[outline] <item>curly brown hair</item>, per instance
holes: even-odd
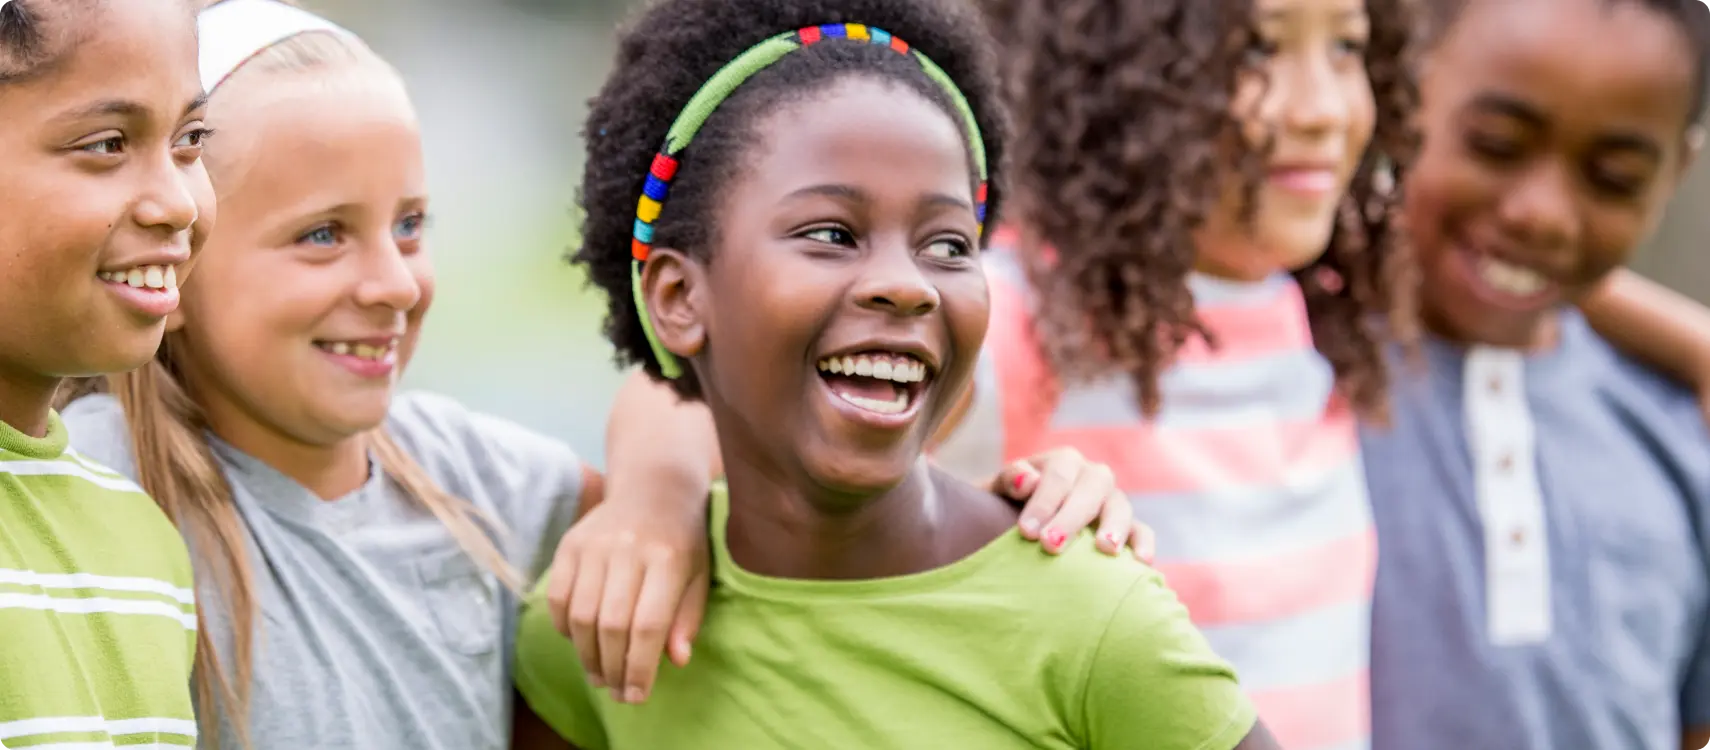
[[[1154,416],[1160,404],[1159,376],[1192,335],[1217,343],[1198,316],[1187,283],[1196,255],[1194,235],[1220,197],[1228,144],[1237,144],[1250,215],[1264,149],[1247,148],[1230,105],[1241,76],[1255,72],[1252,51],[1260,43],[1251,0],[984,0],[1015,109],[1016,135],[1011,147],[1012,219],[1038,245],[1052,249],[1048,263],[1038,251],[1025,253],[1040,298],[1040,338],[1059,374],[1069,378],[1093,377],[1120,370],[1133,375],[1144,412]],[[1411,58],[1414,45],[1411,0],[1366,0],[1372,29],[1364,60],[1378,107],[1373,141],[1343,204],[1327,251],[1308,267],[1297,270],[1317,347],[1334,368],[1340,390],[1362,416],[1381,422],[1387,414],[1386,344],[1416,339],[1411,256],[1401,227],[1398,185],[1418,146],[1410,119],[1418,100]]]

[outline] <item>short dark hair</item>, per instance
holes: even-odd
[[[988,227],[1000,204],[1000,173],[1006,129],[990,45],[980,18],[956,0],[664,0],[647,7],[621,35],[615,67],[594,99],[584,130],[588,155],[579,200],[586,217],[580,246],[570,257],[609,298],[604,332],[615,347],[619,365],[641,364],[652,377],[663,378],[644,333],[631,293],[631,239],[637,206],[651,162],[672,123],[702,84],[748,48],[778,34],[824,24],[859,23],[887,31],[936,63],[964,95],[980,130],[989,165]],[[915,61],[879,45],[830,37],[787,55],[742,84],[707,121],[684,152],[667,201],[654,226],[654,243],[707,259],[718,237],[717,204],[722,189],[741,166],[740,153],[754,142],[753,123],[780,104],[810,95],[838,79],[855,75],[873,75],[898,84],[940,106],[961,128],[963,121],[947,93]],[[698,397],[699,387],[690,371],[670,382],[684,397]]]
[[[1689,126],[1704,124],[1710,107],[1710,6],[1702,0],[1603,0],[1607,4],[1634,3],[1665,16],[1678,24],[1687,37],[1692,51],[1695,78]],[[1429,16],[1426,31],[1428,38],[1433,42],[1447,32],[1470,0],[1430,0],[1426,5]]]

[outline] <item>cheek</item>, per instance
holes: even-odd
[[[1349,109],[1348,153],[1351,163],[1356,164],[1362,159],[1374,135],[1377,117],[1377,107],[1371,82],[1362,69],[1357,75],[1352,75],[1343,79],[1342,86]]]

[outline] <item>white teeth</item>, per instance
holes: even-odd
[[[902,413],[908,409],[910,398],[908,393],[899,389],[897,396],[891,400],[879,400],[844,394],[838,394],[840,398],[861,408],[878,413],[891,415]]]
[[[165,265],[148,265],[117,271],[98,271],[98,278],[111,283],[125,284],[134,288],[145,288],[157,290],[178,289],[176,267]]]
[[[1484,282],[1499,291],[1516,296],[1530,296],[1539,293],[1548,286],[1548,281],[1543,277],[1534,271],[1484,255],[1477,264],[1477,270],[1480,277]]]
[[[828,358],[818,363],[818,370],[832,374],[860,376],[904,384],[924,381],[926,373],[926,364],[906,355],[861,355]]]
[[[321,348],[336,355],[350,356],[377,361],[383,360],[391,356],[393,349],[391,345],[377,346],[368,344],[344,342],[340,341],[318,344]]]

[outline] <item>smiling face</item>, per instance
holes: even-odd
[[[1371,28],[1363,0],[1256,0],[1262,74],[1243,77],[1235,93],[1233,108],[1243,121],[1243,136],[1254,148],[1270,142],[1250,224],[1241,217],[1242,179],[1231,169],[1223,199],[1199,234],[1196,268],[1218,277],[1252,280],[1309,265],[1325,251],[1334,226],[1336,211],[1372,137],[1376,116],[1372,87],[1363,59]]]
[[[128,0],[107,3],[99,10],[54,17],[53,24],[78,24],[88,35],[67,35],[57,27],[48,28],[49,36],[76,37],[75,44],[37,74],[0,87],[0,220],[0,331],[0,392],[24,380],[51,383],[60,377],[120,372],[147,362],[159,345],[167,315],[179,305],[177,284],[213,215],[213,194],[200,159],[203,116],[193,15],[178,0]]]
[[[427,189],[416,117],[398,79],[376,64],[359,70],[271,73],[253,82],[235,77],[216,94],[214,123],[235,136],[209,154],[224,213],[194,283],[185,290],[184,327],[172,342],[191,389],[216,429],[229,439],[260,435],[321,447],[376,427],[383,421],[403,359],[413,343],[432,296],[433,270],[421,243]]]
[[[687,347],[725,446],[726,460],[766,465],[835,495],[867,496],[897,485],[916,463],[933,428],[942,421],[969,376],[987,325],[987,286],[976,257],[978,234],[967,140],[944,110],[903,86],[867,77],[844,78],[806,101],[794,101],[758,122],[758,138],[726,192],[718,218],[719,243],[688,296],[704,335],[704,347]]]
[[[1625,259],[1655,226],[1688,159],[1686,136],[1694,79],[1690,41],[1676,21],[1640,3],[1599,0],[1496,0],[1468,4],[1428,59],[1423,81],[1425,145],[1406,185],[1408,219],[1423,266],[1425,317],[1436,333],[1461,342],[1525,348],[1546,345],[1552,340],[1555,309],[1575,301]]]

